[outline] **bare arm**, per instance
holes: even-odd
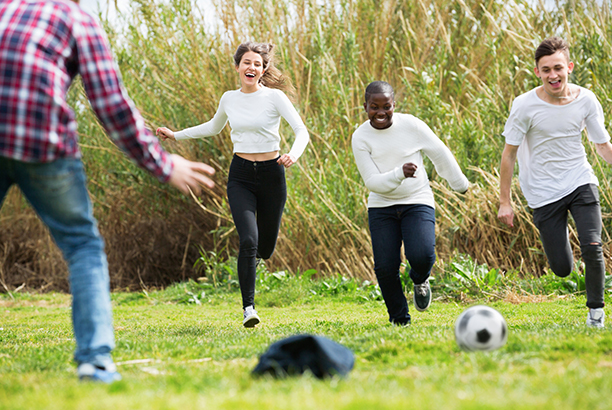
[[[505,224],[513,228],[513,222],[514,214],[511,201],[511,186],[515,163],[517,154],[518,146],[506,144],[502,154],[500,170],[500,203],[498,213],[498,218]]]
[[[605,143],[597,143],[595,144],[597,153],[609,164],[612,165],[612,145],[609,141]]]

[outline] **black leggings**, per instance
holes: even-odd
[[[572,214],[576,227],[581,249],[581,255],[585,265],[585,283],[588,308],[599,308],[604,307],[604,291],[605,269],[601,240],[602,220],[600,207],[598,187],[594,184],[587,184],[579,187],[574,191],[563,198],[550,204],[534,209],[533,214],[534,223],[539,230],[543,246],[551,268],[557,276],[566,277],[571,273],[574,267],[573,255],[568,236],[568,210]]]
[[[277,159],[255,162],[244,159],[234,155],[230,168],[228,179],[227,190],[228,199],[235,225],[239,235],[240,243],[238,261],[238,273],[243,303],[243,308],[254,304],[254,299],[256,276],[256,258],[268,259],[273,253],[277,239],[287,194],[284,166],[277,163]]]

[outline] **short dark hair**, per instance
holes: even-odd
[[[394,97],[394,90],[392,86],[388,83],[383,81],[374,81],[369,84],[366,88],[365,93],[365,102],[367,103],[369,99],[372,94],[389,94]]]
[[[535,58],[536,68],[538,65],[539,61],[542,57],[552,55],[560,51],[565,55],[568,61],[570,61],[569,45],[567,41],[559,37],[551,37],[542,41],[535,51]]]

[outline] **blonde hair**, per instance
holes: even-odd
[[[293,96],[295,91],[290,79],[282,73],[279,69],[274,66],[273,59],[274,55],[273,50],[275,46],[270,43],[264,43],[246,42],[239,45],[234,55],[234,62],[237,67],[240,63],[244,54],[248,52],[253,52],[258,54],[262,57],[264,73],[260,79],[260,83],[266,87],[271,88],[279,89]]]

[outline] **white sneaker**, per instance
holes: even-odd
[[[116,371],[116,367],[114,363],[110,363],[103,368],[99,366],[95,366],[90,363],[81,363],[77,369],[77,373],[80,380],[89,380],[109,384],[122,379],[121,375]]]
[[[249,328],[255,327],[259,322],[260,324],[260,319],[258,315],[257,316],[257,312],[252,305],[251,306],[247,306],[244,310],[244,315],[243,326]]]
[[[600,328],[604,328],[604,322],[605,314],[603,308],[598,308],[594,309],[590,309],[588,315],[586,323],[588,327]]]

